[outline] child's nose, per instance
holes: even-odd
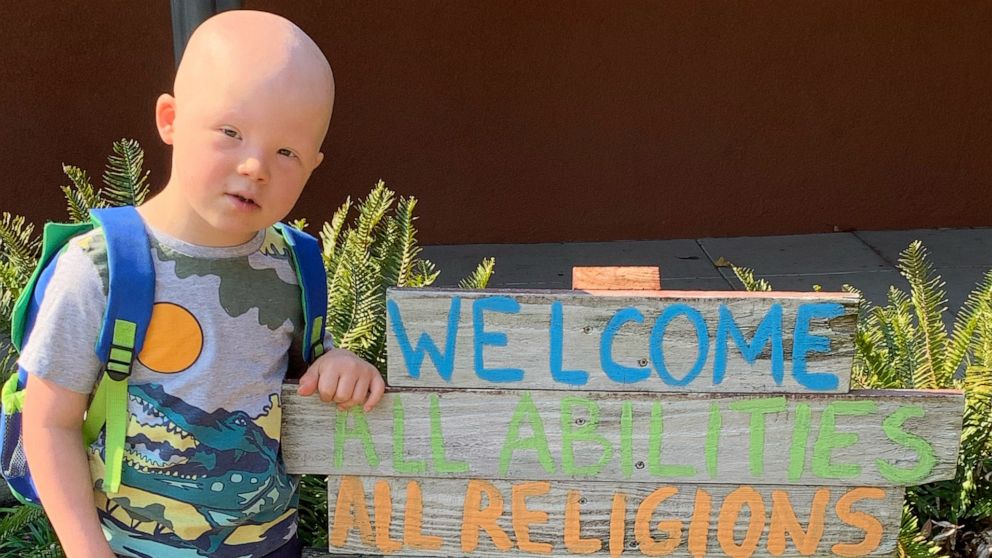
[[[267,168],[261,158],[256,156],[250,156],[243,159],[243,161],[238,165],[238,173],[255,181],[266,182],[268,178]]]

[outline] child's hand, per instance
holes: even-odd
[[[347,350],[333,348],[311,364],[299,381],[298,394],[308,396],[317,391],[322,401],[329,403],[337,403],[339,409],[346,410],[356,405],[364,404],[364,410],[369,411],[379,402],[385,390],[385,384],[379,371],[373,366]]]

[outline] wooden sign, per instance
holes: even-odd
[[[904,489],[859,487],[801,487],[602,483],[460,479],[410,479],[331,476],[328,482],[329,493],[336,496],[331,503],[329,540],[332,552],[396,554],[412,556],[572,556],[576,555],[625,556],[892,556],[899,527]]]
[[[300,473],[416,477],[439,477],[700,483],[734,484],[907,486],[954,477],[964,400],[961,392],[859,391],[834,396],[784,395],[691,395],[497,390],[431,392],[423,390],[387,393],[376,409],[366,415],[359,407],[343,413],[313,397],[300,397],[291,388],[283,392],[285,419],[281,450],[288,467]]]
[[[387,305],[389,384],[396,387],[550,389],[622,391],[650,391],[843,393],[848,391],[857,313],[857,296],[844,293],[777,293],[775,298],[747,293],[683,292],[673,291],[662,296],[597,296],[571,291],[500,292],[500,291],[391,290]]]
[[[388,295],[387,334],[390,390],[375,410],[340,412],[314,398],[300,398],[291,385],[284,389],[282,451],[289,472],[328,474],[330,553],[436,556],[891,556],[895,553],[905,487],[954,477],[965,398],[960,391],[849,391],[857,299],[844,293],[728,293],[627,291],[606,296],[570,291],[391,290]]]

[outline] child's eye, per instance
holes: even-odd
[[[296,157],[296,154],[290,150],[285,148],[283,148],[278,150],[278,154],[288,157],[292,158]]]
[[[231,128],[227,128],[225,127],[220,129],[220,131],[229,137],[234,138],[239,138],[240,134],[235,130]]]

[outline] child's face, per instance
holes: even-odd
[[[320,145],[327,130],[333,98],[333,75],[321,51],[298,27],[275,15],[235,9],[213,17],[199,27],[189,41],[175,81],[175,96],[161,95],[156,106],[157,126],[164,142],[173,145],[172,174],[162,194],[149,202],[147,216],[158,220],[157,225],[187,241],[205,245],[220,246],[244,243],[259,231],[284,218],[296,202],[311,173],[321,161]]]
[[[205,87],[202,93],[178,99],[173,136],[173,180],[187,199],[191,214],[216,235],[213,244],[222,237],[242,240],[284,218],[294,206],[309,176],[322,159],[319,149],[325,126],[327,109],[290,87],[269,81],[244,91],[238,84],[223,84],[219,87]]]

